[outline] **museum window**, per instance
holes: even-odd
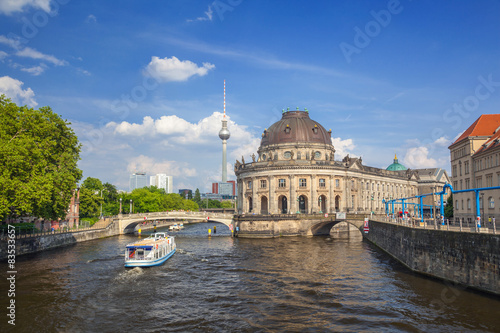
[[[462,198],[461,203],[461,209],[464,210],[464,202]]]
[[[248,181],[247,185],[248,189],[252,189],[252,181]]]
[[[465,189],[470,189],[470,179],[468,178],[466,179],[465,180]]]
[[[455,206],[457,209],[457,211],[459,207],[458,204],[458,200],[455,201]]]
[[[299,181],[299,187],[302,188],[306,188],[307,186],[307,179],[303,178],[300,178]]]
[[[322,188],[326,188],[326,183],[325,179],[319,179],[319,187]]]
[[[482,177],[478,177],[477,179],[476,177],[476,188],[481,188],[482,186]]]
[[[470,210],[471,208],[471,200],[469,199],[467,199],[467,209]]]
[[[301,151],[297,152],[297,160],[300,160],[301,158],[301,152],[299,152]]]
[[[278,182],[278,187],[281,188],[285,188],[286,186],[286,180],[284,179],[279,179]]]
[[[469,162],[467,161],[465,162],[464,163],[465,174],[469,174]]]
[[[351,189],[354,189],[355,185],[355,181],[353,180],[351,180]]]
[[[374,189],[374,183],[372,183],[372,192]]]
[[[265,180],[260,180],[260,188],[266,188],[267,186],[267,181]]]
[[[488,208],[490,209],[494,209],[494,199],[493,197],[489,197],[488,200]]]
[[[335,187],[338,188],[340,187],[340,183],[338,179],[336,179],[335,182]]]

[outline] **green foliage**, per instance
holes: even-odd
[[[221,204],[221,208],[233,208],[234,206],[233,202],[231,201],[222,201]]]
[[[102,201],[103,201],[101,197],[96,192],[94,189],[88,188],[82,185],[80,192],[80,217],[84,218],[88,218],[97,217],[100,215],[100,206]]]
[[[193,201],[199,205],[200,207],[201,205],[201,197],[199,189],[197,188],[195,191],[195,193]]]
[[[37,110],[24,106],[20,107],[13,103],[2,94],[0,100],[0,166],[0,219],[25,215],[30,215],[50,219],[64,218],[74,189],[82,174],[76,165],[79,159],[80,147],[78,140],[69,123],[56,114],[48,107],[43,107]]]
[[[91,190],[98,191],[102,190],[103,189],[103,185],[101,181],[99,179],[91,177],[87,177],[83,182],[81,186]]]
[[[445,218],[452,218],[453,216],[454,207],[453,206],[453,196],[451,193],[449,197],[448,197],[444,211],[444,214]]]

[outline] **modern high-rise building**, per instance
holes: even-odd
[[[141,188],[149,186],[148,185],[147,177],[145,172],[135,172],[137,173],[130,175],[129,185],[129,189],[131,193],[134,189]]]
[[[164,189],[166,193],[173,193],[173,181],[172,176],[168,176],[165,174],[157,174],[155,177],[155,185],[156,187]]]
[[[149,186],[156,186],[156,176],[149,176]]]

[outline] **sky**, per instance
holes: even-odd
[[[19,105],[34,107],[49,106],[70,123],[82,144],[80,166],[84,177],[95,177],[128,191],[129,174],[140,170],[148,174],[165,173],[173,176],[174,190],[187,188],[210,192],[212,183],[221,180],[222,144],[218,137],[223,111],[223,84],[226,79],[226,111],[231,136],[228,142],[228,179],[235,179],[233,164],[243,156],[248,161],[258,148],[263,130],[280,119],[282,110],[308,109],[311,118],[332,131],[332,142],[336,150],[335,159],[340,160],[347,154],[362,157],[365,165],[386,168],[397,154],[399,162],[410,168],[440,167],[450,171],[448,146],[482,114],[500,113],[500,0],[456,1],[402,1],[211,0],[125,0],[121,1],[73,0],[0,0],[0,91]]]

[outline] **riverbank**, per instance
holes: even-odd
[[[33,253],[70,245],[81,242],[115,236],[120,234],[117,224],[111,222],[104,228],[70,232],[49,234],[45,234],[37,236],[18,238],[9,238],[9,234],[4,241],[0,242],[0,260],[6,260],[8,256],[14,254],[17,256]],[[12,253],[12,248],[8,245],[15,245],[15,253]]]

